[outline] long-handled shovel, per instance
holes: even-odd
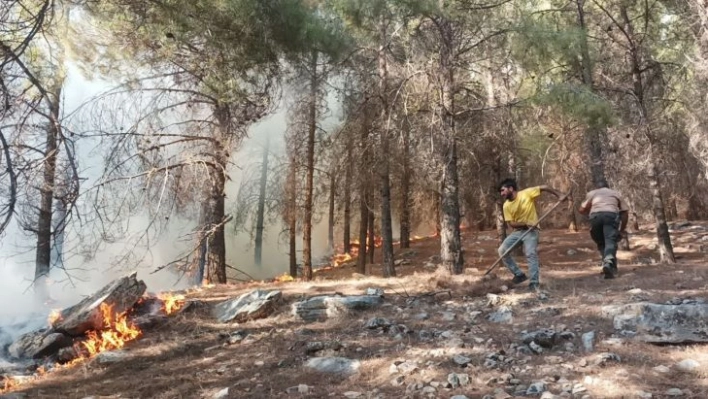
[[[486,272],[485,275],[488,275],[502,260],[505,257],[514,250],[514,248],[522,242],[522,240],[528,233],[537,228],[540,223],[553,211],[572,194],[569,192],[561,197],[549,210],[540,217],[536,223],[532,226],[518,239],[516,243],[505,251],[494,263]]]

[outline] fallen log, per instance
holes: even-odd
[[[58,319],[52,323],[52,327],[55,331],[64,333],[71,336],[79,336],[90,330],[101,330],[104,325],[104,317],[101,307],[102,303],[109,306],[114,314],[124,313],[133,307],[138,301],[146,290],[146,284],[141,280],[137,280],[137,271],[118,279],[105,286],[94,294],[84,299],[77,304],[61,311]]]

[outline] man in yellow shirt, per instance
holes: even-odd
[[[518,191],[516,180],[506,179],[500,185],[500,194],[505,200],[503,207],[504,219],[507,225],[513,229],[512,233],[507,236],[498,249],[499,256],[503,256],[508,249],[516,245],[521,240],[523,244],[530,276],[529,289],[534,291],[539,288],[540,279],[538,251],[539,231],[533,226],[539,221],[534,201],[544,192],[548,192],[560,198],[562,193],[548,186],[543,185],[528,188]],[[529,278],[520,270],[510,253],[503,258],[504,265],[514,274],[512,284],[520,284]]]

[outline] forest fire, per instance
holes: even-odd
[[[131,321],[132,315],[141,303],[151,299],[156,301],[159,305],[159,311],[169,316],[183,309],[186,302],[183,294],[162,293],[155,297],[143,296],[136,302],[136,306],[126,311],[118,313],[114,311],[114,306],[105,302],[101,303],[98,309],[101,319],[101,328],[87,331],[83,334],[83,338],[77,338],[73,346],[74,360],[53,364],[47,363],[38,367],[32,376],[25,376],[5,377],[0,388],[0,395],[12,390],[28,382],[36,380],[50,372],[56,370],[66,369],[89,360],[103,352],[118,350],[124,348],[126,344],[139,338],[143,333],[139,327]],[[51,311],[48,320],[50,328],[62,321],[62,312],[56,309]]]

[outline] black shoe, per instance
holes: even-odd
[[[530,283],[528,286],[528,291],[531,292],[538,292],[540,288],[538,283]]]
[[[611,266],[606,264],[607,265],[603,265],[602,270],[603,276],[604,274],[604,279],[613,279],[615,278],[615,274]]]
[[[527,280],[528,279],[526,275],[524,274],[520,274],[522,275],[517,275],[512,279],[512,283],[515,284],[519,284]]]

